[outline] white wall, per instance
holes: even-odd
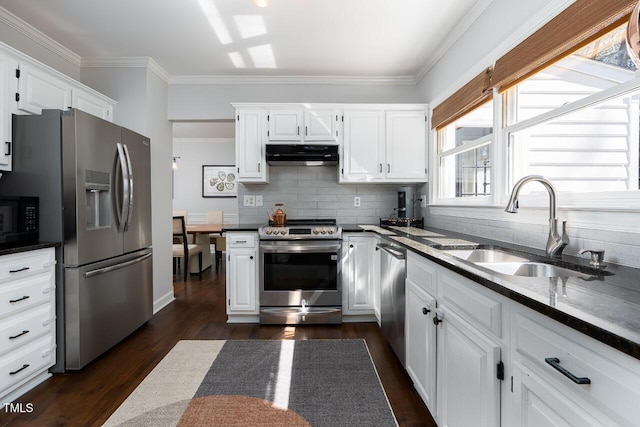
[[[181,157],[176,161],[178,166],[174,173],[174,181],[173,210],[187,210],[189,220],[195,214],[205,215],[208,210],[222,210],[226,216],[231,214],[237,218],[238,212],[238,205],[237,198],[202,198],[202,165],[235,165],[235,141],[234,137],[228,138],[213,137],[211,138],[173,138],[173,156]]]
[[[169,89],[169,111],[168,115],[170,120],[191,120],[234,119],[234,111],[231,102],[272,102],[359,103],[408,103],[425,102],[413,85],[351,85],[311,84],[306,85],[294,84],[187,84],[170,84]]]

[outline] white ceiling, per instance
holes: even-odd
[[[408,77],[419,79],[487,6],[492,0],[273,0],[267,8],[259,8],[250,0],[0,0],[0,6],[84,59],[97,58],[152,57],[170,76],[328,76],[357,77]]]

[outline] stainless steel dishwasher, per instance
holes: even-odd
[[[399,359],[403,366],[405,366],[405,289],[406,267],[406,250],[400,247],[391,244],[383,243],[379,243],[375,248],[381,252],[380,258],[381,278],[380,287],[381,293],[380,297],[381,317],[381,327],[383,334]]]

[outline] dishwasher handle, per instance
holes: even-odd
[[[390,244],[380,243],[376,245],[376,248],[380,249],[388,253],[392,256],[397,259],[404,260],[406,257],[406,251],[396,246]]]

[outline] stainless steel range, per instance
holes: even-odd
[[[288,220],[285,226],[266,225],[259,229],[260,243],[260,323],[265,324],[294,324],[341,323],[342,294],[341,277],[342,228],[334,220],[315,219],[311,220]]]

